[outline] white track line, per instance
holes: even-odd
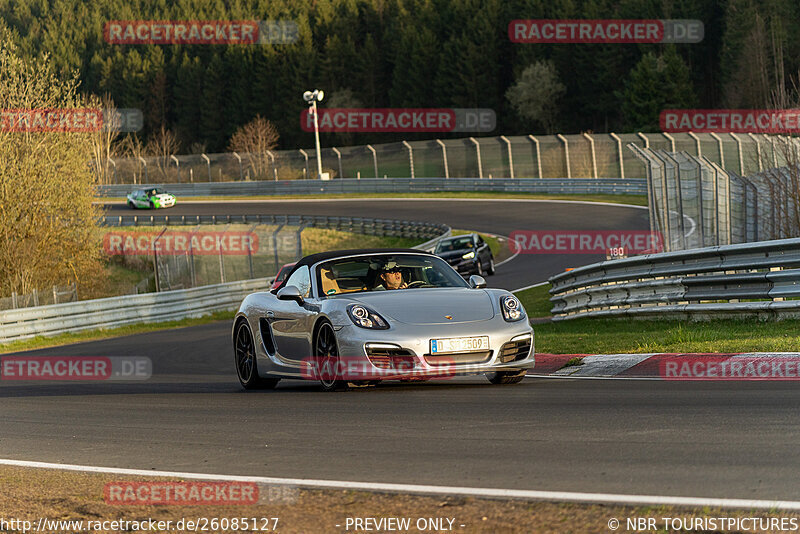
[[[651,505],[665,505],[703,507],[707,506],[714,507],[759,509],[800,510],[800,502],[794,501],[735,499],[642,495],[525,490],[486,488],[361,482],[225,475],[115,468],[0,459],[0,464],[9,466],[50,469],[135,476],[249,482],[279,485],[289,485],[301,487],[333,489],[351,489],[384,492],[396,492],[431,495],[459,495],[475,497],[593,503]]]

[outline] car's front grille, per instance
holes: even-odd
[[[456,365],[469,364],[478,364],[487,362],[491,359],[492,351],[483,351],[479,352],[450,353],[433,355],[429,354],[425,354],[425,359],[428,364],[434,366]]]
[[[414,354],[407,350],[397,347],[396,348],[381,346],[374,346],[366,345],[366,354],[372,364],[376,367],[382,369],[409,370],[414,368],[416,360]]]
[[[498,359],[500,363],[506,363],[525,359],[529,354],[531,347],[531,338],[528,337],[517,341],[511,341],[506,343],[501,347]]]

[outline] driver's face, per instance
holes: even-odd
[[[391,271],[382,273],[382,277],[384,284],[387,289],[395,289],[399,288],[402,283],[402,276],[401,272],[397,271]]]

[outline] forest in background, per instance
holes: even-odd
[[[301,131],[299,117],[305,107],[301,92],[318,87],[326,91],[325,107],[422,107],[491,108],[497,113],[497,134],[658,131],[658,113],[664,108],[763,108],[793,100],[800,63],[800,3],[787,0],[249,0],[199,2],[155,0],[8,0],[0,3],[0,22],[13,30],[20,54],[32,59],[48,54],[56,72],[66,79],[77,70],[83,93],[110,96],[118,108],[142,108],[145,118],[142,141],[166,129],[174,133],[181,152],[224,151],[235,131],[259,115],[270,120],[280,133],[279,149],[313,145],[312,134]],[[705,23],[705,39],[699,44],[654,45],[584,44],[514,44],[508,39],[508,23],[515,19],[699,19]],[[299,40],[291,45],[118,45],[105,42],[102,31],[107,20],[294,20],[299,27]],[[348,145],[431,137],[421,134],[360,134],[347,134]],[[524,106],[513,106],[513,94],[532,95]],[[324,134],[323,143],[340,142],[341,134]]]

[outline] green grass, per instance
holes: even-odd
[[[706,322],[691,322],[668,320],[651,321],[620,319],[578,319],[562,322],[535,325],[537,352],[562,354],[585,353],[606,353],[693,352],[800,352],[800,320],[791,320],[768,322],[759,322],[752,320],[718,320]]]
[[[209,197],[205,196],[191,197],[181,197],[181,199],[199,201],[212,201],[223,202],[227,200],[272,200],[295,199],[342,198],[461,198],[490,199],[495,198],[584,201],[595,202],[607,202],[643,206],[647,206],[647,197],[643,195],[614,195],[608,194],[586,195],[568,195],[481,191],[473,192],[453,192],[419,193],[400,192],[392,193],[362,193],[340,194],[304,195],[274,195]],[[169,209],[152,212],[145,210],[131,211],[131,215],[135,214],[146,215],[152,214],[163,215],[169,215]],[[124,202],[125,198],[102,198],[99,202]]]
[[[549,300],[550,296],[549,291],[551,287],[549,283],[543,285],[515,293],[525,309],[529,317],[537,318],[538,317],[546,317],[551,315],[550,311],[552,307]]]
[[[205,324],[216,321],[225,320],[231,321],[235,313],[234,311],[220,311],[208,314],[201,317],[155,323],[144,323],[108,329],[102,329],[77,333],[62,334],[50,337],[39,336],[31,339],[12,342],[13,343],[0,344],[0,354],[49,347],[66,345],[76,343],[143,333],[169,329],[186,327]]]

